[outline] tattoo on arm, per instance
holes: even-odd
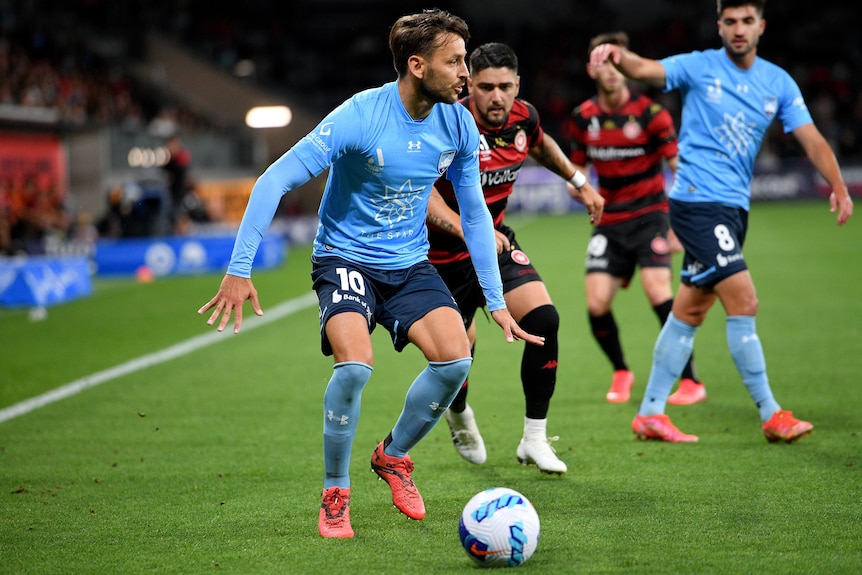
[[[428,214],[427,221],[440,229],[445,232],[454,235],[454,228],[453,224],[449,221],[432,214]]]

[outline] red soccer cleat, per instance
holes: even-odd
[[[766,439],[770,442],[784,441],[790,443],[794,442],[813,431],[813,424],[793,417],[792,411],[778,409],[767,422],[762,425],[762,429]]]
[[[354,532],[350,523],[349,503],[350,497],[350,488],[344,489],[337,487],[332,487],[323,491],[319,517],[319,531],[321,536],[327,538],[353,538]]]
[[[666,414],[660,414],[658,415],[644,416],[636,415],[632,423],[632,428],[637,438],[643,440],[657,440],[677,443],[694,442],[698,442],[698,436],[684,433],[677,428]]]
[[[408,455],[402,458],[391,457],[385,454],[383,442],[381,442],[374,451],[371,460],[371,470],[388,483],[391,489],[393,504],[403,513],[412,519],[419,520],[423,519],[426,513],[423,500],[410,476],[414,468],[414,464]]]
[[[607,401],[613,403],[624,403],[629,401],[630,395],[634,382],[634,374],[628,370],[616,370],[613,375],[611,388],[606,395]]]

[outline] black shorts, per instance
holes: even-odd
[[[687,202],[670,200],[670,222],[685,251],[681,273],[681,281],[687,285],[694,285],[700,287],[712,287],[721,280],[748,269],[742,251],[748,227],[748,211],[742,208],[709,202]]]
[[[409,342],[407,334],[411,326],[429,312],[440,307],[449,307],[458,309],[451,294],[433,266],[426,261],[402,270],[378,270],[354,263],[336,256],[317,258],[312,256],[312,270],[313,288],[318,294],[322,353],[327,356],[332,355],[332,349],[325,332],[325,325],[332,316],[344,312],[358,312],[366,317],[370,334],[379,322],[392,334],[393,347],[400,353]]]
[[[477,310],[487,305],[471,259],[469,258],[455,263],[437,265],[436,267],[443,280],[449,288],[459,307],[466,327],[471,324]],[[498,256],[498,262],[500,270],[504,294],[524,284],[534,281],[542,281],[538,273],[532,265],[528,256],[521,249],[515,238],[514,231],[507,226],[501,226],[497,229],[506,235],[513,249],[509,252],[505,251]]]
[[[636,267],[671,267],[671,256],[667,239],[669,227],[667,214],[663,212],[651,212],[635,219],[610,226],[598,226],[594,228],[587,250],[586,259],[586,273],[607,273],[615,277],[622,278],[627,286],[635,272]]]

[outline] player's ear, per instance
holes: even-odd
[[[520,76],[516,74],[515,81],[515,94],[516,98],[519,94],[520,88]]]
[[[419,79],[424,78],[425,71],[427,68],[428,64],[422,56],[418,55],[413,55],[408,58],[407,65],[407,72]]]
[[[468,76],[466,84],[467,88],[467,91],[468,95],[472,95],[473,88],[473,84],[472,77]]]

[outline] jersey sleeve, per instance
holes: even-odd
[[[348,100],[325,117],[318,125],[287,152],[269,166],[255,183],[239,228],[227,273],[241,277],[250,277],[253,261],[262,238],[273,218],[283,195],[319,175],[328,168],[348,149],[360,126],[361,111],[356,109],[352,100]]]
[[[665,71],[665,86],[664,91],[667,92],[677,89],[684,90],[689,83],[691,77],[689,73],[690,66],[702,65],[701,52],[697,51],[685,54],[680,54],[672,56],[659,60]]]
[[[581,126],[582,114],[582,106],[577,106],[572,112],[571,116],[568,122],[569,139],[570,143],[569,158],[573,163],[584,167],[588,162],[584,135],[584,131]]]
[[[466,243],[489,309],[493,311],[507,307],[502,292],[502,283],[496,254],[496,237],[494,232],[493,221],[485,201],[479,174],[479,133],[473,119],[468,113],[461,116],[461,132],[464,136],[463,144],[447,173],[447,178],[451,181],[460,209],[461,221]]]
[[[314,176],[294,152],[290,150],[269,166],[265,172],[256,180],[237,234],[227,271],[228,274],[246,278],[250,277],[253,261],[262,238],[268,228],[284,194],[308,181]]]
[[[668,159],[678,155],[677,133],[675,127],[672,116],[664,107],[657,103],[653,102],[650,106],[653,116],[648,128],[651,135],[657,143],[658,150],[662,157]]]
[[[485,202],[481,185],[476,184],[471,186],[460,186],[455,189],[461,211],[461,222],[467,246],[476,272],[486,300],[487,307],[491,311],[505,308],[506,304],[502,292],[502,284],[497,257],[496,242],[492,218]]]
[[[782,125],[785,133],[789,133],[804,124],[812,123],[813,119],[801,93],[801,90],[791,76],[784,71],[780,69],[780,76],[783,86],[778,113],[778,118]]]

